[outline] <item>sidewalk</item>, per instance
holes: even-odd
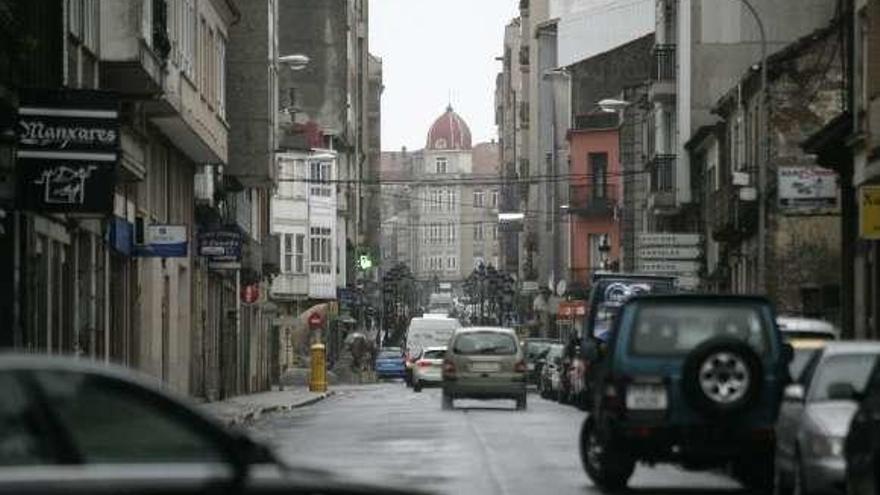
[[[209,414],[217,418],[227,426],[239,425],[257,419],[261,414],[276,411],[283,411],[311,405],[332,395],[334,391],[322,392],[310,392],[306,386],[289,386],[280,391],[273,391],[233,397],[225,400],[201,404],[200,407]]]

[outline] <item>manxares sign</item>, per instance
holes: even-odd
[[[63,89],[59,90],[22,90],[18,121],[17,172],[19,206],[24,209],[42,212],[104,215],[112,212],[116,168],[119,152],[118,100],[113,94],[100,91]]]

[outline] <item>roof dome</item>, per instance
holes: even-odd
[[[471,149],[471,134],[468,126],[464,120],[456,113],[455,113],[450,104],[445,111],[433,124],[428,132],[426,149],[433,150]]]

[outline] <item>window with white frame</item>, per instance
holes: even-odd
[[[492,238],[493,240],[497,240],[498,238],[498,226],[497,224],[493,224],[492,227]]]
[[[456,257],[452,256],[447,258],[447,268],[449,269],[453,269],[453,270],[457,268],[457,261]]]
[[[473,227],[473,234],[474,240],[478,241],[482,241],[484,236],[484,232],[483,225],[482,223],[475,223]]]
[[[293,271],[300,274],[305,273],[305,234],[295,234],[294,244],[293,259],[294,264],[293,267]]]
[[[310,194],[313,196],[330,197],[332,194],[332,186],[330,186],[331,174],[331,164],[327,162],[317,161],[312,161],[310,164],[310,173],[309,177],[310,185]]]
[[[491,193],[490,205],[493,209],[498,207],[498,200],[499,194],[497,190],[492,190]]]
[[[484,192],[481,190],[475,190],[473,193],[473,205],[475,208],[482,207],[484,204]]]
[[[226,92],[225,78],[226,70],[225,62],[226,52],[226,39],[218,32],[216,37],[215,64],[215,76],[216,86],[215,97],[217,112],[219,116],[225,118],[226,104],[225,106]]]
[[[446,174],[448,171],[448,163],[447,158],[443,157],[437,157],[435,160],[435,174]]]
[[[456,239],[456,227],[455,223],[450,223],[447,225],[448,231],[448,239],[450,244],[454,244],[454,243]]]
[[[179,4],[182,6],[181,39],[181,68],[183,72],[191,82],[196,83],[195,71],[197,43],[198,29],[198,21],[196,13],[196,0],[179,0]]]
[[[315,274],[328,274],[332,273],[332,250],[331,229],[326,227],[310,227],[310,273]]]

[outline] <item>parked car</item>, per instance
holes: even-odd
[[[406,358],[405,373],[405,381],[408,386],[412,385],[414,363],[421,355],[424,348],[436,346],[445,346],[457,329],[461,328],[461,324],[457,319],[438,314],[431,314],[421,317],[415,317],[411,319],[406,335],[405,354]]]
[[[420,357],[414,364],[413,371],[413,391],[419,392],[426,386],[442,385],[442,368],[443,362],[446,352],[446,346],[440,347],[431,347],[425,348]]]
[[[775,484],[782,493],[843,493],[845,486],[845,464],[843,454],[843,444],[851,420],[858,406],[854,399],[856,392],[863,390],[880,352],[880,342],[833,342],[816,352],[807,365],[800,381],[786,387],[776,430]]]
[[[820,340],[837,340],[841,337],[839,329],[829,322],[819,319],[795,316],[781,315],[776,318],[777,324],[785,339],[790,341],[799,339]]]
[[[403,350],[399,347],[385,347],[380,350],[375,361],[375,371],[377,378],[381,379],[396,378],[403,378],[405,375],[405,360]]]
[[[299,468],[283,464],[269,448],[240,433],[227,430],[214,419],[166,392],[158,382],[121,368],[68,358],[30,355],[1,355],[0,360],[0,388],[4,394],[0,407],[0,493],[33,493],[66,495],[104,493],[149,494],[201,494],[213,491],[241,494],[312,493],[411,493],[411,486],[402,492],[389,487],[366,486],[342,481],[315,468]]]
[[[563,344],[555,343],[551,345],[543,359],[543,362],[538,380],[538,391],[542,398],[557,400],[561,389],[561,371],[563,352]]]
[[[558,341],[553,339],[537,338],[527,338],[525,341],[525,349],[528,372],[528,382],[531,384],[537,384],[540,373],[543,357],[545,356],[551,345]]]
[[[678,294],[638,296],[625,302],[610,334],[607,350],[599,359],[591,414],[584,421],[579,444],[582,463],[588,475],[600,488],[615,490],[626,486],[637,462],[678,464],[687,469],[733,468],[733,473],[755,492],[768,493],[773,479],[774,429],[783,389],[788,381],[788,362],[792,351],[784,344],[774,320],[774,309],[768,300],[760,297]]]
[[[497,327],[469,327],[456,332],[447,350],[443,364],[442,377],[442,409],[452,409],[454,399],[461,398],[490,399],[501,399],[508,398],[516,400],[516,409],[525,409],[527,405],[527,394],[526,390],[527,370],[524,351],[514,331],[510,329]]]
[[[859,402],[855,413],[852,418],[847,436],[844,445],[844,453],[846,469],[846,494],[851,495],[875,495],[880,492],[880,359],[874,365],[867,381],[864,391],[860,393],[856,392],[856,398]]]

